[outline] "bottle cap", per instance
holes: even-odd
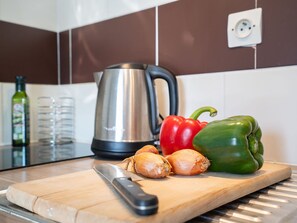
[[[16,82],[20,83],[24,83],[25,81],[25,77],[23,76],[18,75],[20,76],[16,76]]]

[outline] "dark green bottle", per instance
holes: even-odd
[[[24,146],[29,145],[30,141],[30,123],[29,102],[29,98],[26,93],[25,84],[25,78],[22,76],[16,76],[16,91],[12,98],[12,145],[15,146]]]

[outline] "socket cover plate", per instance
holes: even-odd
[[[228,35],[228,47],[230,48],[244,46],[254,46],[262,42],[262,8],[257,8],[255,9],[229,14],[228,19],[227,33]]]

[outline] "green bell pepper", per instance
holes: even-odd
[[[263,158],[263,154],[264,150],[263,145],[260,140],[262,135],[261,130],[256,120],[250,116],[235,116],[225,119],[211,122],[198,133],[195,136],[193,140],[193,145],[196,150],[204,155],[210,160],[211,164],[208,170],[216,172],[225,172],[239,174],[247,174],[252,173],[258,170],[262,167],[264,161]]]

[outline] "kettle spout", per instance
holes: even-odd
[[[98,88],[99,86],[99,84],[102,77],[103,72],[102,71],[100,72],[96,72],[93,74],[94,76],[95,81],[97,85]]]

